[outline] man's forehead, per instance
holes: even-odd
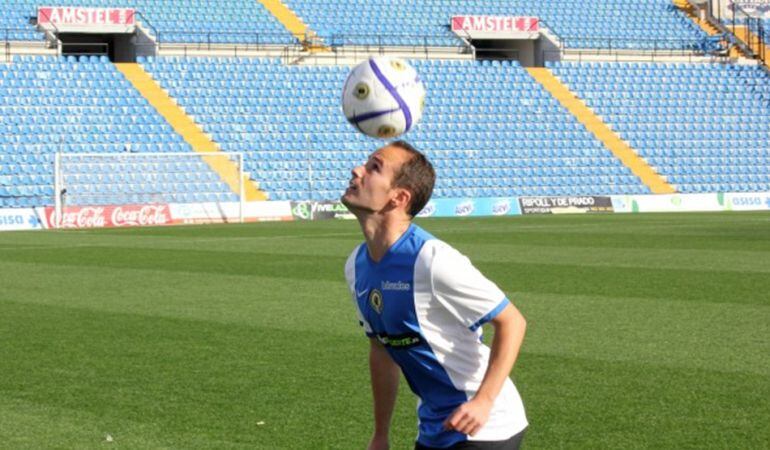
[[[377,159],[389,166],[394,167],[400,166],[404,162],[408,160],[410,156],[408,152],[398,147],[388,145],[381,148],[374,152],[369,158]]]

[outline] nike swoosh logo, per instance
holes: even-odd
[[[367,290],[368,289],[364,289],[364,290],[359,292],[359,291],[356,290],[356,294],[358,298],[359,297],[366,294]]]

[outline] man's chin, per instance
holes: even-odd
[[[352,213],[354,209],[357,209],[357,207],[353,201],[349,198],[347,194],[343,194],[340,198],[340,202],[345,206],[346,206]]]
[[[355,215],[359,213],[368,212],[374,212],[372,209],[357,203],[347,195],[343,194],[340,199],[340,202],[345,206],[346,206],[349,211]]]

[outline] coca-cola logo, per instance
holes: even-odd
[[[170,222],[170,216],[166,205],[146,205],[141,207],[131,206],[119,206],[114,208],[111,215],[111,219],[113,226],[136,226],[159,225],[163,225]]]
[[[149,205],[98,206],[66,207],[59,220],[54,208],[47,209],[50,227],[69,228],[90,228],[135,226],[164,225],[172,223],[170,208],[165,204]]]
[[[106,218],[105,207],[82,207],[72,210],[68,209],[62,213],[62,216],[58,223],[59,228],[91,228],[104,227]],[[54,211],[51,215],[51,223],[57,223],[57,217]]]

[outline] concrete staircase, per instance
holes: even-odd
[[[720,30],[706,20],[702,20],[698,15],[698,13],[694,7],[686,0],[673,0],[673,4],[692,20],[704,31],[710,36],[722,34]],[[734,46],[730,50],[729,56],[732,58],[749,57],[739,48]]]

